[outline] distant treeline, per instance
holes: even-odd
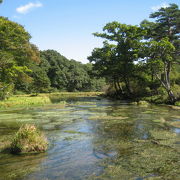
[[[95,48],[89,58],[90,62],[94,62],[94,69],[98,72],[100,77],[105,77],[108,84],[111,84],[108,93],[111,96],[122,98],[128,98],[137,100],[143,99],[158,103],[168,102],[174,104],[180,97],[180,12],[179,7],[175,4],[171,4],[165,8],[160,8],[157,12],[153,12],[150,16],[154,21],[152,22],[145,20],[141,22],[139,26],[128,25],[117,22],[113,22],[106,24],[103,29],[103,33],[94,33],[95,36],[105,39],[104,43],[102,48]]]

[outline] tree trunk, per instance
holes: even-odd
[[[172,104],[174,104],[176,100],[176,98],[174,94],[171,89],[170,82],[167,81],[167,74],[164,75],[166,76],[165,79],[166,79],[165,82],[156,74],[157,79],[158,78],[162,85],[164,87],[168,94],[170,100]]]
[[[116,95],[119,95],[118,89],[115,79],[114,81],[114,85],[116,93]]]
[[[117,84],[121,94],[124,94],[123,89],[119,81],[118,80]]]
[[[126,78],[124,78],[125,82],[125,85],[128,93],[128,97],[131,97],[132,95],[132,93],[130,85],[129,78],[124,77]]]
[[[176,97],[175,97],[173,92],[171,91],[173,90],[167,90],[168,94],[168,95],[172,104],[174,104],[176,101]]]

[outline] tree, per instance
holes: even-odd
[[[46,73],[43,69],[38,66],[34,66],[33,68],[32,79],[33,77],[32,86],[29,88],[31,88],[31,92],[35,92],[36,94],[40,92],[41,93],[45,93],[49,91],[50,89],[50,81]]]
[[[164,8],[160,8],[157,12],[150,14],[150,18],[154,18],[156,22],[150,22],[146,20],[145,20],[141,23],[141,27],[146,30],[148,31],[146,38],[148,40],[150,40],[148,47],[148,51],[150,52],[145,54],[150,54],[150,61],[148,61],[148,66],[149,64],[152,71],[152,74],[159,80],[167,92],[170,99],[171,103],[174,103],[176,99],[173,92],[172,93],[171,73],[173,68],[175,64],[180,64],[180,56],[179,58],[180,50],[180,11],[177,5],[175,4],[170,4],[169,7]]]
[[[171,103],[174,103],[176,100],[176,96],[175,98],[173,91],[172,93],[170,76],[171,70],[171,66],[173,62],[174,61],[173,56],[175,49],[175,48],[172,43],[171,44],[168,40],[168,38],[165,38],[160,41],[155,41],[153,40],[148,43],[148,46],[149,58],[147,61],[147,63],[151,66],[153,73],[160,82],[167,92],[170,99]]]
[[[8,87],[12,85],[16,85],[17,80],[18,81],[23,81],[25,76],[27,77],[29,72],[31,71],[28,67],[32,62],[37,63],[40,61],[38,52],[39,52],[37,48],[29,42],[30,38],[30,35],[25,30],[22,26],[14,22],[10,21],[6,18],[2,17],[0,17],[0,76],[1,90],[4,91]]]
[[[169,7],[161,8],[157,11],[153,13],[150,14],[150,18],[154,18],[156,23],[155,24],[154,29],[156,32],[155,38],[159,40],[163,38],[168,37],[170,42],[172,42],[172,43],[177,40],[178,40],[180,31],[180,11],[178,7],[178,5],[174,4],[170,4]]]
[[[180,11],[178,5],[174,4],[170,4],[169,7],[164,8],[160,8],[158,11],[151,14],[150,13],[150,18],[156,19],[155,20],[156,24],[155,22],[154,31],[157,33],[152,37],[157,40],[162,40],[160,39],[164,38],[168,37],[169,41],[173,44],[175,48],[174,55],[174,59],[178,60],[180,64],[180,56],[179,58],[180,52]]]
[[[76,60],[71,60],[70,63],[70,65],[68,69],[67,80],[68,78],[67,90],[70,91],[81,91],[85,90],[88,84],[90,78],[82,63],[78,62],[74,61]]]
[[[155,22],[150,22],[146,20],[140,23],[142,28],[147,30],[148,33],[146,37],[148,39],[152,39],[158,41],[159,41],[163,38],[164,38],[168,37],[169,41],[174,45],[175,49],[174,54],[174,58],[178,61],[180,58],[179,59],[180,51],[180,11],[178,5],[174,4],[170,4],[169,7],[163,8],[163,7],[159,9],[159,10],[155,12],[150,14],[150,18],[156,19],[155,20]]]
[[[110,76],[112,81],[113,81],[116,91],[120,90],[121,94],[123,91],[120,82],[123,82],[125,85],[127,96],[132,96],[131,79],[133,75],[134,71],[134,61],[137,61],[143,55],[140,51],[142,44],[141,40],[143,39],[143,34],[144,36],[145,31],[140,28],[141,27],[117,23],[119,22],[111,22],[113,23],[108,23],[103,29],[104,33],[94,33],[95,36],[99,37],[104,38],[108,41],[104,42],[104,47],[102,48],[97,48],[93,50],[92,56],[88,57],[91,62],[95,62],[95,66],[101,67],[100,68],[102,72],[102,68],[104,69],[104,73],[105,71],[109,77]],[[113,44],[109,44],[108,42],[109,41],[113,42]]]
[[[67,84],[68,82],[67,77],[69,62],[69,60],[67,59],[59,53],[57,51],[53,50],[48,50],[46,51],[41,51],[41,55],[42,63],[40,64],[41,68],[44,68],[46,72],[49,79],[50,79],[51,85],[52,87],[61,90],[66,90]]]

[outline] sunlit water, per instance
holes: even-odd
[[[180,121],[180,111],[163,106],[143,106],[131,105],[125,102],[118,101],[114,102],[106,99],[100,99],[96,97],[86,97],[82,98],[67,99],[68,104],[63,108],[56,105],[46,106],[30,110],[12,110],[0,112],[0,144],[10,138],[22,124],[27,123],[36,124],[47,136],[49,143],[49,148],[46,153],[33,155],[10,155],[4,152],[0,152],[0,179],[5,180],[13,179],[24,180],[63,180],[110,179],[124,180],[133,179],[137,180],[150,179],[180,179],[179,174],[179,158],[180,130],[177,122]]]

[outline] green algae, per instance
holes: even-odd
[[[133,149],[130,145],[125,151],[125,153],[122,153],[122,151],[118,151],[118,153],[115,157],[110,159],[108,157],[99,164],[104,167],[104,170],[102,174],[98,176],[93,176],[89,179],[97,179],[101,180],[106,179],[134,179],[134,177],[141,178],[154,179],[152,178],[159,179],[167,179],[169,180],[174,179],[178,179],[178,175],[180,172],[179,168],[180,162],[178,161],[179,157],[179,153],[175,151],[174,150],[174,149],[167,148],[163,146],[157,145],[155,145],[149,141],[146,141],[146,143],[138,142],[140,143],[133,143]]]
[[[6,161],[6,162],[0,169],[1,179],[8,180],[14,180],[21,179],[27,175],[35,171],[41,170],[39,169],[39,165],[42,161],[44,156],[44,154],[38,155],[29,155],[23,156],[25,155],[17,156],[10,155],[12,156],[10,156],[6,154],[3,154],[3,156],[0,154],[0,162],[1,164],[3,159]],[[23,168],[20,168],[21,167]]]
[[[115,121],[128,119],[128,117],[124,117],[118,116],[117,117],[113,116],[93,116],[88,119],[90,120],[107,120],[111,121],[110,124],[112,121],[113,119]]]
[[[177,134],[175,133],[164,130],[150,130],[151,135],[153,139],[160,140],[171,139],[175,139],[173,138],[177,136]]]
[[[165,123],[167,121],[162,117],[158,118],[160,119],[156,119],[152,120],[153,122],[158,123]]]
[[[87,134],[79,131],[71,130],[66,130],[62,132],[65,132],[63,133],[76,134]]]
[[[168,122],[168,125],[172,126],[176,128],[180,128],[180,121],[174,121],[172,122]]]
[[[176,133],[174,133],[169,131],[163,130],[151,130],[150,133],[152,138],[152,142],[159,145],[167,146],[173,148],[177,146],[176,142],[178,142],[179,138]]]

